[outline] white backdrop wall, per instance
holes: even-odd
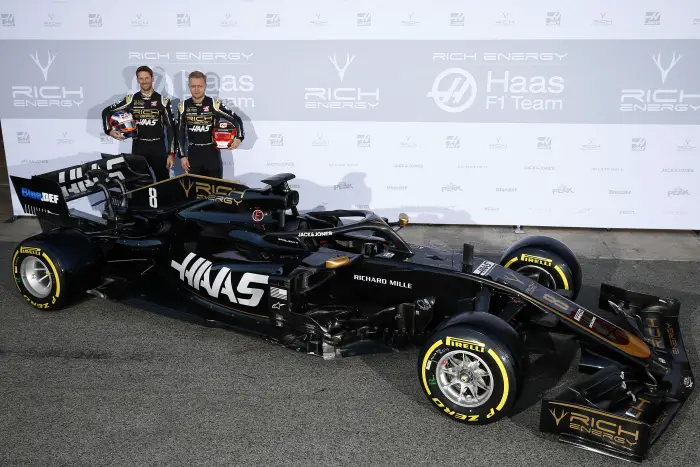
[[[133,73],[143,63],[157,71],[156,89],[177,100],[188,97],[187,74],[196,69],[208,73],[208,94],[222,97],[244,120],[248,137],[238,150],[224,152],[224,176],[257,187],[263,177],[279,172],[295,172],[294,187],[302,192],[301,208],[368,208],[391,218],[404,211],[417,223],[700,229],[700,2],[696,0],[540,1],[318,1],[244,0],[204,3],[171,0],[133,3],[45,0],[29,2],[2,2],[0,42],[4,68],[0,76],[0,117],[10,173],[26,176],[130,150],[131,143],[119,143],[101,133],[100,109],[138,88]],[[13,193],[14,213],[24,213]]]

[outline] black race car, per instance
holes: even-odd
[[[640,463],[692,392],[693,378],[679,328],[679,300],[625,290],[610,284],[601,284],[597,311],[576,303],[582,280],[581,266],[570,248],[549,237],[527,237],[511,246],[497,263],[474,257],[472,245],[464,244],[462,251],[445,251],[407,243],[396,231],[409,222],[403,214],[395,223],[364,210],[298,211],[299,194],[287,185],[294,175],[282,173],[263,180],[265,188],[253,189],[233,181],[186,174],[156,183],[143,156],[123,154],[28,178],[10,177],[25,212],[38,216],[43,232],[19,243],[11,261],[18,290],[33,307],[52,311],[87,293],[115,300],[139,300],[259,335],[290,348],[328,359],[418,346],[417,381],[431,404],[445,415],[467,425],[490,424],[509,414],[520,392],[529,362],[529,344],[545,331],[573,333],[581,347],[580,371],[587,375],[542,404],[540,430],[558,434],[561,441]],[[70,209],[67,202],[85,197],[95,199],[102,216]]]

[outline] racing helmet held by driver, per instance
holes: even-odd
[[[138,136],[138,126],[131,112],[119,111],[111,115],[109,122],[111,129],[115,130],[126,138],[132,138]]]
[[[222,119],[217,122],[214,126],[213,131],[213,141],[217,149],[227,149],[236,136],[237,132],[235,127],[231,122]]]

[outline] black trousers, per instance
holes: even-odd
[[[151,167],[156,177],[156,181],[160,181],[168,179],[170,176],[169,171],[166,167],[167,159],[168,155],[166,151],[164,140],[152,141],[144,141],[136,139],[133,144],[131,153],[144,156]]]
[[[223,172],[223,167],[220,150],[213,145],[201,146],[189,145],[187,155],[190,166],[190,173],[193,174],[207,176],[217,178],[222,178]]]

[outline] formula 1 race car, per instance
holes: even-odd
[[[10,177],[25,212],[37,215],[43,231],[21,242],[11,258],[17,288],[30,305],[42,310],[55,310],[86,294],[122,301],[145,296],[149,303],[256,334],[290,348],[328,359],[418,347],[417,380],[429,403],[446,416],[469,426],[495,422],[511,413],[528,371],[529,343],[538,333],[556,331],[574,335],[581,347],[580,372],[586,375],[555,396],[542,400],[540,429],[576,446],[640,463],[693,391],[693,377],[679,327],[680,301],[622,289],[610,284],[601,284],[597,311],[576,303],[582,284],[582,269],[571,249],[550,237],[527,237],[506,249],[499,262],[476,258],[470,243],[454,252],[407,243],[397,232],[409,222],[404,214],[395,223],[366,210],[298,211],[299,193],[288,186],[293,174],[280,173],[263,180],[264,188],[251,188],[232,181],[188,174],[155,183],[145,158],[133,154],[103,155],[101,159],[29,178]],[[69,208],[68,203],[83,197],[99,197],[97,215]]]

